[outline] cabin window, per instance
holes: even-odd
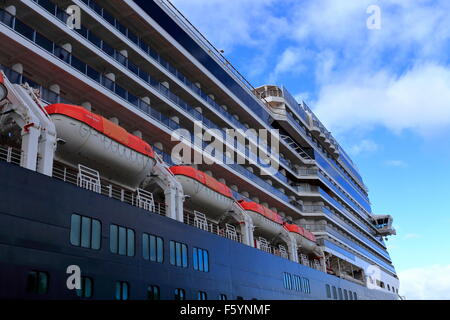
[[[287,275],[288,277],[288,289],[291,290],[292,290],[293,285],[292,276],[292,275],[288,273]]]
[[[170,264],[180,267],[187,268],[188,264],[187,259],[187,245],[179,242],[174,241],[170,241]]]
[[[175,290],[175,300],[185,300],[186,298],[186,294],[184,289],[178,288],[176,289]]]
[[[326,286],[326,290],[327,298],[331,298],[331,290],[330,285],[327,284]]]
[[[128,282],[122,281],[117,281],[116,284],[116,291],[115,296],[116,300],[128,300],[129,298],[129,286]]]
[[[227,295],[225,294],[220,294],[219,296],[219,300],[223,301],[228,300],[227,297]]]
[[[82,298],[91,298],[93,294],[93,282],[92,278],[91,278],[83,276],[81,278],[81,288],[76,290],[77,295]]]
[[[303,292],[308,294],[311,293],[310,284],[309,279],[305,278],[303,278]]]
[[[99,220],[94,219],[76,214],[71,215],[71,221],[70,242],[72,245],[96,250],[100,250],[101,238],[101,224]]]
[[[49,282],[49,276],[47,272],[37,271],[32,271],[28,273],[27,280],[27,292],[31,293],[42,294],[47,294],[48,290]]]
[[[338,290],[339,300],[343,300],[343,297],[342,290],[340,287]]]
[[[353,295],[352,291],[349,290],[348,292],[349,294],[349,300],[353,300]]]
[[[302,291],[301,278],[299,276],[295,275],[294,276],[294,290],[297,291]]]
[[[135,255],[135,234],[134,230],[120,226],[114,225],[110,225],[110,248],[111,252],[116,254],[130,256],[130,257]]]
[[[348,300],[348,293],[346,289],[344,289],[344,300]]]
[[[337,291],[335,286],[332,287],[333,293],[333,299],[337,300]]]
[[[194,248],[193,251],[193,260],[194,270],[195,270],[203,272],[209,272],[209,255],[207,250],[202,249],[198,248]]]
[[[143,256],[145,260],[149,260],[154,262],[163,263],[164,255],[164,246],[163,239],[160,237],[143,233],[142,240],[143,238]]]
[[[358,300],[357,294],[358,293],[354,292],[353,293],[354,300]]]
[[[160,290],[159,286],[154,285],[150,285],[147,290],[147,299],[150,300],[160,300]]]
[[[207,300],[207,293],[203,291],[199,291],[198,294],[198,300]]]

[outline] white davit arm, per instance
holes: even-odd
[[[2,86],[6,89],[7,93],[6,97],[0,103],[2,107],[2,114],[9,114],[22,129],[22,155],[21,166],[33,171],[37,171],[48,176],[52,176],[54,154],[56,147],[56,130],[54,125],[41,105],[40,101],[35,95],[32,89],[27,84],[25,87],[11,83],[0,69],[0,79]]]

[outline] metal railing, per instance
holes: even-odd
[[[324,211],[324,207],[320,205],[303,205],[303,212],[308,213],[323,213]]]
[[[126,189],[111,183],[105,180],[100,179],[100,188],[97,193],[101,194],[108,197],[115,199],[133,206],[142,207],[138,197],[137,191]],[[77,170],[70,168],[59,163],[55,162],[53,170],[53,177],[60,180],[79,186],[78,179],[78,174]],[[165,216],[166,214],[166,205],[155,201],[153,206],[149,206],[145,209],[150,212]]]
[[[295,189],[300,193],[318,193],[320,190],[318,186],[311,185],[307,184],[303,184],[295,186]]]
[[[22,155],[22,151],[12,147],[6,146],[0,146],[0,160],[19,165],[21,164]]]
[[[109,15],[106,10],[105,10],[93,0],[82,0],[87,6],[95,12],[107,22],[119,31],[139,48],[149,58],[156,62],[180,81],[189,89],[207,103],[214,109],[237,127],[245,131],[246,131],[246,127],[241,122],[235,118],[205,92],[198,87],[181,72],[169,62],[159,55],[147,42],[135,35],[131,36],[132,32],[118,22],[117,19]],[[108,46],[108,50],[115,53],[109,55],[120,57],[120,62],[131,71],[140,75],[144,72],[127,58],[122,55],[116,50]],[[105,45],[103,40],[99,38],[98,39],[99,44],[93,43],[101,48]],[[33,0],[36,2],[40,2],[43,0]],[[87,36],[91,31],[87,30]],[[195,108],[192,114],[196,114]]]
[[[227,230],[226,224],[218,224],[207,218],[203,219],[199,219],[196,216],[195,211],[187,210],[189,209],[184,209],[184,223],[200,229],[209,232],[229,239],[235,241],[242,243],[242,235],[238,232],[234,233]]]

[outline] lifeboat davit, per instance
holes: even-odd
[[[309,231],[295,224],[291,224],[285,223],[284,228],[292,234],[296,240],[298,245],[301,250],[306,251],[306,253],[311,253],[319,257],[323,257],[323,252],[321,248],[317,244],[315,236]]]
[[[189,201],[202,208],[201,210],[210,218],[218,218],[225,212],[231,209],[235,203],[231,189],[205,173],[192,167],[186,166],[172,166],[170,170],[181,184],[183,188],[184,193],[190,197]]]
[[[75,166],[81,164],[99,171],[102,176],[117,183],[132,188],[137,188],[150,172],[156,162],[154,152],[150,145],[141,139],[129,133],[123,128],[106,119],[79,106],[63,104],[53,104],[45,108],[55,125],[58,138],[63,140],[57,147],[55,158],[60,161]]]
[[[257,232],[261,233],[275,236],[283,232],[283,221],[282,217],[275,212],[257,203],[241,200],[238,202],[241,206],[251,218],[255,227]]]

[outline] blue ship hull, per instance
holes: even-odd
[[[0,163],[0,235],[0,298],[16,299],[80,299],[73,290],[67,289],[67,266],[79,265],[83,275],[93,279],[93,299],[115,299],[115,281],[127,281],[130,286],[130,299],[146,299],[148,285],[160,286],[161,299],[173,300],[176,287],[186,289],[186,298],[196,300],[198,291],[206,292],[210,300],[218,299],[220,294],[225,294],[231,300],[239,296],[245,299],[286,300],[328,299],[326,285],[356,292],[358,299],[395,299],[394,294],[373,290],[247,246],[156,214],[151,213],[118,201],[4,162]],[[100,250],[86,249],[70,245],[70,227],[71,217],[74,213],[91,217],[100,220],[102,225],[102,244]],[[136,236],[135,257],[119,256],[110,252],[109,243],[109,224],[117,224],[134,229]],[[164,263],[157,263],[144,260],[142,253],[142,236],[143,232],[158,235],[164,239]],[[27,275],[31,270],[43,270],[49,274],[49,292],[44,295],[28,293],[26,289]],[[169,262],[169,240],[182,242],[188,245],[188,268],[173,267]],[[205,273],[193,270],[191,258],[193,246],[208,249],[210,271]],[[310,293],[284,289],[283,276],[285,272],[307,278],[310,284]]]

